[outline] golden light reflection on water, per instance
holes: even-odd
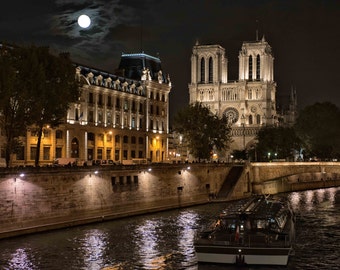
[[[336,188],[331,188],[327,189],[323,189],[311,190],[300,192],[292,192],[289,196],[288,198],[293,211],[296,213],[297,209],[301,209],[300,205],[304,204],[304,209],[308,211],[309,212],[316,208],[315,207],[320,207],[320,204],[326,204],[330,207],[334,207],[335,199],[336,194],[337,190]]]

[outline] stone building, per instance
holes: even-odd
[[[225,54],[225,49],[219,45],[201,45],[197,43],[192,49],[191,64],[191,81],[189,88],[190,103],[200,102],[204,105],[208,106],[213,113],[221,117],[223,114],[227,116],[229,122],[232,126],[232,138],[231,151],[236,149],[239,150],[249,149],[255,142],[256,136],[260,128],[266,125],[278,125],[282,119],[287,119],[294,120],[290,117],[283,117],[277,112],[276,91],[277,85],[274,79],[274,58],[271,46],[268,43],[264,37],[260,40],[247,42],[243,42],[241,50],[239,52],[239,71],[238,80],[234,81],[228,80],[228,60]]]
[[[52,164],[56,158],[75,158],[81,161],[106,160],[112,160],[117,163],[129,164],[143,162],[161,162],[167,158],[169,123],[169,95],[171,88],[170,78],[162,73],[161,63],[160,59],[143,53],[137,54],[122,54],[119,68],[114,74],[80,65],[76,65],[76,78],[81,84],[81,95],[77,103],[71,104],[64,123],[54,130],[48,126],[44,128],[41,146],[40,165]],[[33,165],[37,143],[36,131],[33,127],[28,129],[26,138],[22,138],[23,144],[21,153],[12,156],[11,165]]]

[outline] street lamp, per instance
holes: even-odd
[[[269,162],[270,158],[271,153],[269,151],[268,153],[268,160]]]

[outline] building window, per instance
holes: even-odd
[[[248,100],[251,100],[252,98],[252,91],[250,88],[248,91]]]
[[[143,151],[139,151],[138,154],[138,158],[143,158]]]
[[[50,147],[43,147],[43,160],[50,160]]]
[[[102,142],[104,141],[104,134],[100,133],[99,135],[98,133],[98,140]]]
[[[120,137],[121,136],[117,135],[115,137],[115,143],[118,144],[120,143]]]
[[[115,161],[119,161],[120,157],[119,159],[120,154],[120,150],[115,150]]]
[[[201,77],[200,79],[201,83],[204,83],[205,79],[205,59],[203,58],[201,58],[200,69],[201,69],[200,72]]]
[[[261,124],[261,116],[259,114],[256,116],[256,120],[257,124]]]
[[[108,96],[107,99],[107,106],[110,107],[112,106],[112,101],[111,96]]]
[[[137,127],[135,125],[135,117],[132,117],[131,122],[131,127],[133,128]]]
[[[123,152],[123,159],[126,160],[127,160],[128,156],[128,152],[129,151],[125,150]]]
[[[209,59],[209,83],[212,83],[213,81],[213,60],[211,56]]]
[[[260,80],[260,55],[257,55],[256,62],[256,80]]]
[[[133,136],[131,138],[131,144],[136,144],[136,138],[137,137]]]
[[[253,78],[252,74],[253,68],[253,60],[251,54],[249,57],[249,76],[248,74],[249,80],[252,80]]]
[[[91,104],[93,104],[93,93],[89,93],[89,97],[88,102]]]
[[[112,186],[115,186],[116,184],[116,177],[114,176],[111,177],[111,182]]]
[[[131,158],[136,158],[135,150],[131,150]]]
[[[103,105],[103,97],[100,93],[98,96],[98,105],[101,106]]]
[[[56,130],[56,139],[62,139],[63,135],[63,132],[60,130]]]
[[[55,158],[61,158],[62,156],[62,147],[56,147],[55,152]]]
[[[90,141],[94,141],[94,133],[89,132],[87,136],[88,140]]]
[[[106,159],[112,159],[111,154],[112,151],[111,148],[108,148],[106,151]]]
[[[124,110],[127,111],[128,111],[129,107],[128,105],[128,101],[126,100],[124,100]]]
[[[100,125],[103,121],[103,115],[102,111],[98,111],[98,122]]]
[[[125,135],[123,138],[123,143],[128,143],[128,136]]]
[[[111,142],[112,140],[112,135],[111,134],[107,134],[106,139],[107,142]]]
[[[253,123],[253,116],[251,115],[249,115],[249,125],[252,125]]]
[[[103,157],[103,149],[102,148],[98,148],[97,151],[97,159],[102,159]]]
[[[35,160],[36,156],[37,147],[30,147],[30,160]]]
[[[118,125],[119,127],[120,123],[120,115],[116,115],[116,125]]]
[[[139,105],[139,113],[143,113],[143,105],[141,102]]]
[[[88,118],[88,122],[93,123],[94,121],[93,111],[89,111]]]
[[[139,137],[138,139],[138,143],[142,145],[144,142],[144,141],[143,137]]]
[[[112,122],[112,116],[111,112],[107,112],[107,123],[109,126]]]
[[[116,107],[115,105],[116,109],[120,109],[120,98],[117,98],[116,101]]]

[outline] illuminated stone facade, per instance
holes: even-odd
[[[274,80],[274,59],[271,47],[263,37],[260,41],[244,42],[239,53],[239,77],[237,81],[228,81],[228,61],[225,55],[225,49],[219,45],[201,45],[197,43],[193,48],[191,59],[191,82],[189,86],[190,103],[199,102],[209,107],[211,111],[221,117],[223,114],[227,116],[229,121],[232,125],[232,136],[233,142],[231,146],[231,150],[238,149],[238,150],[249,149],[254,143],[256,135],[261,127],[265,125],[277,125],[282,117],[277,113],[276,106],[276,83]]]
[[[56,129],[44,127],[40,156],[40,165],[51,164],[57,158],[77,158],[82,162],[96,160],[112,160],[117,163],[130,164],[138,162],[161,162],[167,158],[169,123],[169,95],[171,88],[171,83],[169,77],[165,77],[162,72],[160,59],[146,54],[122,54],[120,68],[114,74],[78,65],[76,69],[76,78],[81,84],[81,95],[78,102],[70,105],[65,122]],[[23,139],[24,145],[21,154],[12,156],[11,165],[33,165],[34,163],[37,140],[35,129],[31,128],[27,132],[27,137]]]

